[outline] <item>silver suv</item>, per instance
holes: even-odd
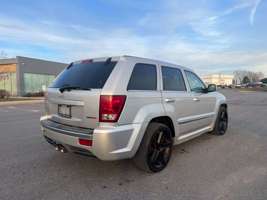
[[[73,62],[61,73],[47,90],[45,102],[45,114],[41,119],[41,126],[45,139],[57,149],[62,152],[70,152],[97,157],[102,160],[116,160],[133,158],[134,162],[139,168],[151,172],[158,172],[166,167],[171,157],[173,145],[181,143],[207,132],[211,132],[217,135],[222,135],[226,132],[228,123],[227,106],[225,97],[216,91],[216,85],[206,86],[200,78],[190,69],[174,64],[148,59],[129,56],[119,56],[121,57],[98,58]]]

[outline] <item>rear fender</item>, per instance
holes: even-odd
[[[131,156],[134,156],[138,149],[142,140],[146,130],[151,120],[158,117],[165,116],[165,112],[162,104],[160,103],[154,103],[156,104],[151,104],[143,106],[137,113],[135,119],[134,118],[134,123],[136,123],[140,124],[140,125],[139,129],[136,129],[132,135],[132,136],[129,142],[132,144],[132,151],[133,155]]]

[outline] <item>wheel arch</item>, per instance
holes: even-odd
[[[220,107],[225,107],[227,110],[228,106],[227,103],[222,103],[221,102]]]
[[[175,137],[175,130],[174,125],[171,118],[168,116],[158,116],[160,117],[156,117],[150,120],[150,123],[149,121],[148,125],[153,122],[156,122],[164,124],[170,128],[172,132],[172,137]]]

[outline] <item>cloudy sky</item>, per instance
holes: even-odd
[[[169,0],[153,0],[149,1],[139,0],[67,0],[63,1],[49,0],[44,1],[28,0],[0,0],[0,51],[4,51],[9,57],[19,55],[46,59],[64,62],[70,62],[77,59],[127,54],[164,60],[191,67],[201,74],[220,72],[229,73],[237,69],[247,69],[255,71],[263,71],[267,76],[267,0],[261,0]]]

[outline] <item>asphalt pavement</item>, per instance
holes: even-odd
[[[39,119],[43,110],[43,105],[39,103],[0,106],[0,200],[23,200],[48,199],[65,200],[72,199],[76,200],[83,199],[112,199],[123,200],[134,199],[139,200],[143,199],[152,200],[163,199],[194,200],[267,200],[267,92],[240,92],[235,90],[227,89],[221,91],[228,97],[230,121],[228,132],[223,136],[216,136],[205,134],[195,139],[175,147],[172,158],[167,168],[159,174],[147,174],[135,168],[130,160],[111,162],[105,162],[95,159],[68,153],[64,154],[55,151],[43,138],[40,130]]]

